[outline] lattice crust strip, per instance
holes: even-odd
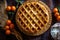
[[[23,29],[25,33],[26,34],[31,35],[29,34],[33,35],[32,34],[38,35],[42,33],[39,32],[42,32],[43,33],[45,29],[46,29],[48,24],[50,20],[49,21],[50,16],[49,9],[48,9],[43,5],[42,4],[44,3],[40,2],[42,3],[38,2],[27,2],[23,4],[19,7],[19,8],[16,15],[16,22],[17,22],[20,29],[20,30]]]

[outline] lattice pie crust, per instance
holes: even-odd
[[[51,18],[52,20],[51,15],[50,9],[46,6],[48,5],[46,5],[42,2],[41,1],[39,2],[26,2],[19,7],[17,12],[16,15],[16,22],[20,30],[24,33],[28,35],[33,36],[40,35],[49,29],[51,22]]]

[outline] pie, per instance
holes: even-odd
[[[19,7],[17,12],[16,15],[16,22],[18,27],[21,31],[27,35],[34,36],[40,35],[47,31],[50,27],[52,19],[51,12],[49,8],[47,6],[47,4],[46,6],[43,2],[39,1],[39,2],[34,1],[36,2],[33,1],[31,2],[25,2]]]

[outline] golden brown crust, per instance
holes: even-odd
[[[51,11],[50,10],[44,3],[40,1],[41,2],[26,2],[20,6],[17,12],[16,17],[16,21],[19,28],[22,32],[28,35],[33,36],[41,35],[43,33],[48,30],[51,24],[52,19],[51,15]]]

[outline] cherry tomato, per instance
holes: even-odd
[[[8,30],[9,28],[9,26],[5,26],[5,30]]]
[[[6,35],[10,35],[11,33],[11,31],[10,30],[6,30],[5,34],[6,32]]]
[[[11,10],[11,6],[7,6],[6,10],[9,11]]]
[[[53,10],[54,14],[56,12],[58,12],[58,10],[59,9],[55,8]]]
[[[14,11],[16,10],[16,7],[15,6],[11,6],[11,10]]]
[[[6,24],[9,25],[12,23],[11,20],[7,20]]]
[[[10,29],[13,29],[14,28],[14,24],[10,24]]]
[[[57,21],[60,21],[60,16],[58,16],[57,19]]]
[[[55,17],[59,16],[59,13],[57,11],[54,15]]]

